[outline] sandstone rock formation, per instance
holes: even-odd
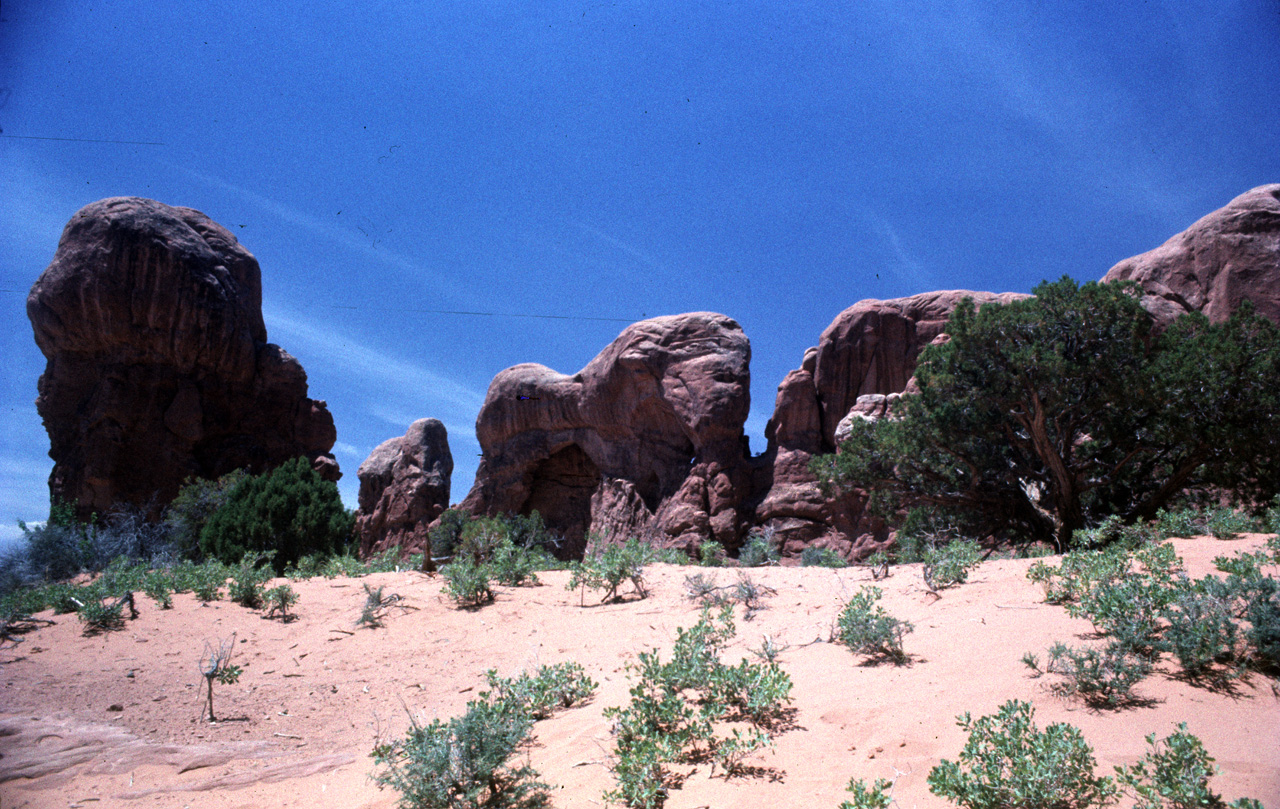
[[[307,455],[323,474],[334,480],[340,472],[329,453],[337,436],[325,402],[308,399],[306,375],[299,362],[278,346],[268,343],[261,311],[261,282],[258,262],[228,231],[198,211],[139,198],[110,198],[89,205],[77,212],[65,228],[53,260],[29,292],[27,308],[37,343],[47,359],[36,404],[51,439],[51,495],[72,502],[82,518],[124,502],[157,507],[170,501],[186,476],[213,478],[243,466],[260,472],[298,455]]]
[[[420,419],[411,425],[404,436],[389,439],[378,446],[360,466],[357,473],[360,481],[356,525],[361,557],[365,558],[393,547],[418,550],[429,547],[427,526],[449,506],[450,484],[453,462],[444,425],[436,419]]]
[[[783,542],[784,553],[794,555],[815,541],[849,556],[888,537],[884,526],[864,516],[858,496],[830,499],[823,493],[807,467],[812,456],[835,451],[838,425],[853,412],[864,417],[880,417],[888,402],[886,397],[909,388],[920,350],[940,336],[953,309],[964,297],[972,297],[979,306],[992,302],[1007,303],[1027,296],[1015,293],[998,294],[963,291],[939,291],[893,300],[864,300],[845,310],[823,331],[818,346],[807,350],[801,368],[790,373],[779,387],[774,412],[766,428],[765,479],[759,484],[764,492],[754,512],[759,524],[772,527]]]
[[[1104,277],[1102,281],[1133,280],[1140,284],[1150,297],[1148,306],[1163,322],[1189,311],[1199,311],[1215,322],[1225,321],[1245,297],[1251,300],[1259,313],[1280,324],[1280,183],[1257,187],[1233,199],[1226,207],[1208,214],[1155,249],[1117,263]]]
[[[477,435],[483,454],[474,485],[461,507],[473,514],[527,513],[537,509],[549,526],[566,537],[565,558],[581,557],[588,530],[607,536],[645,535],[660,545],[690,548],[710,537],[735,548],[750,517],[740,506],[752,493],[742,430],[749,408],[749,343],[740,326],[730,318],[711,312],[654,318],[631,325],[576,375],[569,376],[532,363],[503,370],[492,382],[477,420]]]

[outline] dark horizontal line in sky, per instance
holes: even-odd
[[[501,313],[446,310],[434,310],[403,308],[380,308],[380,311],[475,316],[540,319],[575,320],[632,323],[637,321],[633,319],[600,317],[553,315]],[[366,307],[332,305],[331,308],[354,310],[360,310]]]
[[[160,142],[147,142],[120,140],[90,139],[78,138],[35,136],[28,136],[0,134],[4,138],[25,139],[76,142],[101,143],[131,145],[149,145],[164,146],[167,144]]]

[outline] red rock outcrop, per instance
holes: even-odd
[[[861,498],[855,495],[832,499],[824,494],[808,468],[812,456],[835,451],[837,426],[852,412],[868,417],[882,415],[887,395],[903,392],[911,382],[920,350],[941,336],[951,312],[964,297],[970,297],[980,306],[990,302],[1007,303],[1027,296],[1015,293],[998,294],[963,291],[939,291],[893,300],[864,300],[845,310],[823,331],[818,347],[807,350],[801,368],[790,373],[779,387],[774,412],[766,428],[767,450],[763,460],[768,472],[761,486],[765,492],[754,512],[759,524],[771,527],[782,540],[784,553],[793,556],[814,542],[852,556],[888,537],[884,525],[863,515]]]
[[[404,436],[389,439],[378,446],[360,466],[357,473],[360,481],[356,527],[362,558],[399,546],[403,550],[421,550],[429,547],[427,531],[429,524],[448,508],[453,461],[449,448],[445,426],[437,419],[420,419],[411,425]]]
[[[1280,324],[1280,183],[1257,187],[1233,199],[1224,207],[1207,215],[1154,250],[1120,261],[1105,274],[1103,281],[1133,280],[1142,286],[1149,298],[1148,307],[1163,322],[1189,311],[1200,311],[1214,322],[1225,321],[1246,297],[1252,301],[1259,313]]]
[[[517,365],[496,375],[477,419],[477,436],[483,452],[475,483],[461,507],[474,514],[527,513],[537,509],[550,528],[566,536],[565,557],[581,557],[588,531],[603,535],[643,535],[664,546],[690,548],[710,537],[735,548],[750,517],[740,506],[750,495],[751,481],[745,458],[743,428],[749,409],[749,342],[738,323],[713,312],[653,318],[633,324],[578,373],[569,377],[537,364]]]
[[[74,504],[81,518],[123,502],[158,507],[170,501],[186,476],[213,478],[238,468],[260,471],[306,454],[330,480],[340,474],[329,452],[337,437],[326,403],[308,398],[306,373],[296,359],[268,341],[261,311],[261,284],[259,264],[231,233],[198,211],[139,198],[109,198],[89,205],[77,212],[64,229],[55,257],[31,289],[26,305],[37,343],[47,360],[36,403],[51,440],[51,494]]]

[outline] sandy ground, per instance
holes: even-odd
[[[700,569],[655,565],[649,571],[651,598],[601,606],[563,589],[568,573],[542,573],[542,586],[500,589],[496,603],[477,611],[458,610],[442,593],[442,580],[413,572],[295,583],[298,619],[286,624],[225,601],[202,607],[190,594],[176,596],[170,611],[139,597],[140,616],[121,630],[87,638],[74,616],[49,616],[56,624],[25,635],[25,642],[0,652],[0,807],[377,807],[394,808],[399,797],[372,782],[374,744],[404,734],[412,715],[424,721],[456,715],[484,687],[488,667],[508,676],[544,663],[576,660],[601,684],[594,701],[537,724],[530,762],[554,788],[556,807],[604,807],[613,739],[602,710],[627,702],[628,662],[646,648],[669,649],[676,628],[697,621],[698,608],[684,598],[684,578]],[[895,802],[901,808],[949,806],[928,792],[926,774],[942,758],[955,759],[966,738],[954,721],[960,713],[988,714],[1011,697],[1034,702],[1038,724],[1063,721],[1079,726],[1105,772],[1141,757],[1148,732],[1165,736],[1184,720],[1223,769],[1211,785],[1229,800],[1246,795],[1280,809],[1280,689],[1267,677],[1254,676],[1226,694],[1176,680],[1168,660],[1136,689],[1142,706],[1101,712],[1051,692],[1052,675],[1034,679],[1020,660],[1026,650],[1041,654],[1056,640],[1078,645],[1091,640],[1091,625],[1041,601],[1041,589],[1025,580],[1028,559],[984,562],[966,584],[935,597],[923,587],[918,565],[899,566],[880,585],[889,612],[916,625],[904,643],[913,660],[909,666],[869,665],[829,639],[836,615],[851,593],[871,581],[868,569],[769,568],[747,571],[752,579],[777,591],[754,621],[742,621],[726,660],[743,656],[766,636],[788,647],[779,660],[794,682],[795,725],[750,762],[758,774],[726,781],[702,765],[670,796],[667,807],[837,807],[850,777],[895,779]],[[216,724],[202,719],[204,686],[196,665],[203,646],[235,634],[240,683],[215,687]],[[1248,535],[1234,540],[1174,540],[1192,577],[1212,572],[1212,557],[1262,547],[1264,536]],[[389,611],[384,628],[356,628],[364,596],[362,580],[403,596],[406,609]],[[730,584],[736,570],[703,570]]]

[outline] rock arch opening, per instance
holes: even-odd
[[[591,523],[591,499],[601,480],[600,470],[577,444],[570,444],[539,463],[533,472],[529,496],[521,508],[521,514],[527,515],[537,510],[550,530],[565,538],[557,556],[563,560],[581,560],[586,548],[586,535]]]

